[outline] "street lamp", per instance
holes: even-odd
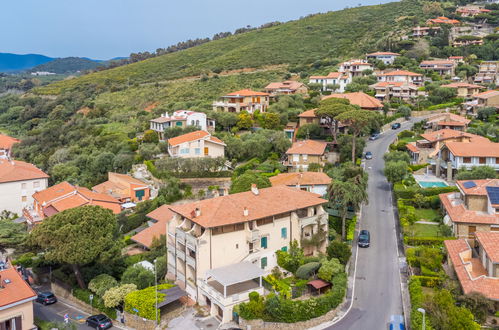
[[[157,291],[157,269],[156,265],[157,263],[157,259],[155,259],[154,262],[154,267],[155,285],[155,304],[156,320],[156,324],[158,324],[158,303],[157,298],[158,300]]]
[[[422,330],[425,330],[426,329],[425,324],[425,313],[426,313],[425,309],[421,308],[418,308],[417,311],[423,314]]]

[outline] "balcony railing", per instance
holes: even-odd
[[[184,251],[178,250],[177,251],[177,257],[182,260],[185,261],[186,258],[185,253]]]
[[[182,229],[178,228],[176,228],[176,234],[177,242],[181,243],[185,245],[185,242],[186,234]]]
[[[184,282],[185,282],[185,275],[179,272],[178,271],[176,275],[177,279],[178,280]]]
[[[299,221],[302,228],[309,225],[313,224],[317,224],[318,221],[320,225],[324,225],[328,223],[327,215],[325,212],[324,214],[316,215],[308,217],[300,218],[300,220]]]
[[[186,263],[195,269],[196,267],[196,260],[190,256],[188,254],[186,257]]]
[[[250,290],[239,292],[237,294],[227,295],[225,298],[224,295],[204,281],[198,281],[199,288],[206,293],[211,297],[218,301],[221,305],[226,306],[232,305],[236,303],[241,303],[249,300],[249,293],[255,291],[262,295],[264,294],[264,288],[260,287],[254,288]]]
[[[190,234],[186,234],[185,237],[186,244],[191,250],[196,251],[197,249],[197,245],[198,243],[197,238]]]
[[[248,242],[252,242],[256,241],[260,239],[260,231],[257,229],[253,229],[255,230],[247,230],[247,240]]]

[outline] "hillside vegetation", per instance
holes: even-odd
[[[93,69],[103,64],[89,59],[76,57],[68,57],[64,58],[55,59],[49,62],[35,66],[29,70],[33,72],[40,71],[45,71],[60,74],[73,73],[79,71],[83,71]]]
[[[214,71],[261,67],[265,65],[310,63],[328,57],[340,58],[362,54],[375,48],[376,42],[397,28],[397,19],[403,16],[419,16],[421,8],[417,1],[407,0],[388,4],[353,8],[324,14],[320,14],[268,28],[249,32],[210,42],[185,50],[161,56],[121,67],[94,73],[75,79],[60,82],[35,90],[40,94],[58,94],[65,90],[79,86],[93,84],[106,86],[123,83],[140,83],[176,79]]]

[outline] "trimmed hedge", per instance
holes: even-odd
[[[442,283],[442,279],[438,277],[432,276],[412,276],[411,279],[418,280],[419,280],[421,286],[432,288],[439,287]]]
[[[158,291],[172,288],[175,285],[169,284],[161,284],[156,287],[154,286],[149,287],[142,290],[134,291],[130,293],[126,296],[124,300],[125,304],[125,311],[134,315],[138,314],[132,309],[139,309],[138,316],[144,318],[151,320],[155,320],[156,314],[156,310],[155,306],[156,302],[156,296],[155,287]],[[158,302],[162,302],[166,295],[162,293],[158,292],[157,294]]]
[[[73,296],[78,299],[95,308],[105,314],[113,320],[117,318],[116,311],[114,308],[109,308],[105,307],[103,300],[98,296],[94,294],[91,291],[78,288],[73,289]],[[93,295],[94,297],[91,305],[89,297],[92,293]]]
[[[427,197],[437,195],[444,193],[453,192],[459,191],[457,187],[441,187],[427,188],[423,188],[416,186],[412,186],[406,187],[400,183],[394,184],[394,193],[397,200],[401,198],[406,199],[413,199],[416,194],[420,194]]]
[[[437,246],[441,246],[445,240],[452,240],[457,239],[454,237],[404,237],[404,242],[406,245],[415,246],[420,245]]]

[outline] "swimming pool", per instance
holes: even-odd
[[[436,181],[418,181],[419,185],[424,188],[444,187],[448,187],[448,184],[444,183],[446,182]]]

